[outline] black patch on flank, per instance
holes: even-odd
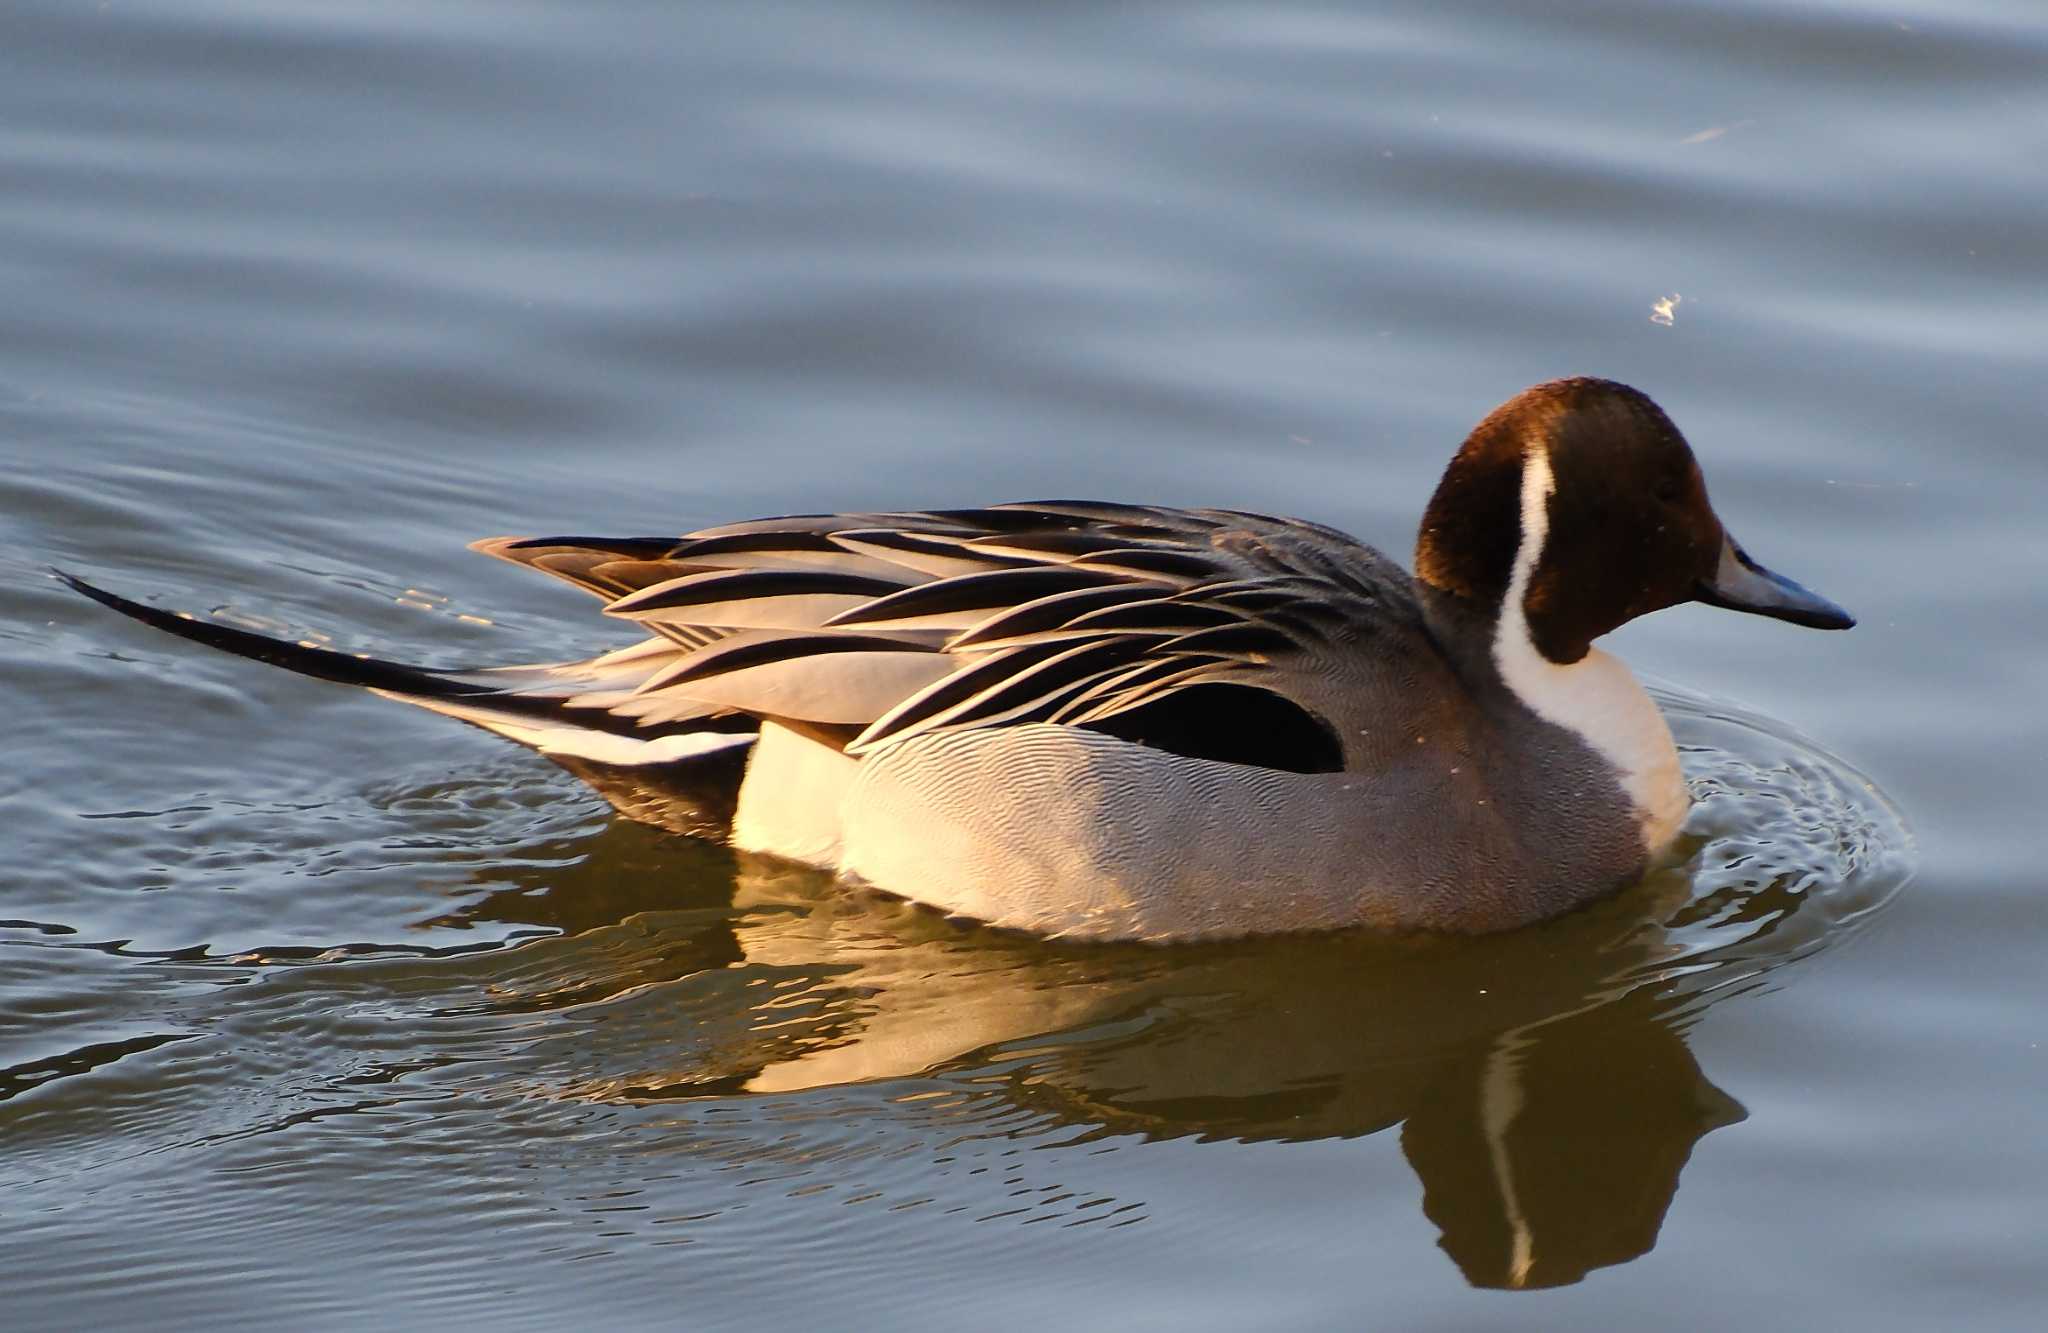
[[[1173,690],[1148,703],[1084,725],[1085,729],[1186,757],[1300,773],[1328,773],[1343,771],[1342,747],[1330,728],[1306,709],[1270,691],[1253,686],[1210,681]]]

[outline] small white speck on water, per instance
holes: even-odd
[[[1680,146],[1691,146],[1711,142],[1724,137],[1734,131],[1748,128],[1756,124],[1754,120],[1745,118],[1730,123],[1710,126],[1688,135],[1678,141]]]
[[[1675,310],[1682,301],[1682,295],[1674,293],[1653,302],[1650,322],[1665,327],[1672,327],[1675,323]]]

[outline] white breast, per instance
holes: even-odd
[[[1494,662],[1505,683],[1532,712],[1550,723],[1571,730],[1613,766],[1622,786],[1635,807],[1648,853],[1657,855],[1675,838],[1691,803],[1665,719],[1622,661],[1594,648],[1576,663],[1558,664],[1544,657],[1534,644],[1526,616],[1525,599],[1548,534],[1548,504],[1555,482],[1544,446],[1533,440],[1525,452],[1521,499],[1521,539],[1493,644]]]

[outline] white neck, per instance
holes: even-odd
[[[1671,843],[1683,821],[1690,802],[1670,733],[1662,715],[1621,661],[1594,648],[1576,663],[1560,664],[1547,659],[1533,642],[1524,602],[1548,535],[1548,504],[1556,485],[1544,444],[1534,440],[1526,447],[1521,494],[1521,537],[1493,643],[1494,664],[1508,687],[1537,717],[1573,732],[1613,765],[1624,790],[1635,806],[1647,850],[1654,856]]]

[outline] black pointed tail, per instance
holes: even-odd
[[[560,692],[522,691],[421,667],[308,646],[140,603],[95,586],[59,569],[51,571],[76,591],[130,618],[185,639],[322,680],[370,689],[481,727],[535,749],[582,778],[627,816],[693,836],[724,837],[750,741],[759,724],[743,714],[726,714],[684,719],[649,727],[601,709],[572,707],[579,686],[567,681]]]
[[[563,680],[557,688],[537,688],[513,678],[516,673],[547,668],[501,668],[443,671],[304,645],[140,603],[88,583],[64,571],[53,569],[53,573],[78,592],[124,615],[182,638],[318,679],[365,688],[480,725],[537,748],[548,748],[532,736],[506,730],[499,722],[533,722],[570,732],[595,733],[641,742],[688,734],[751,735],[759,723],[738,714],[685,718],[650,726],[603,709],[574,707],[574,699],[584,690],[603,687],[588,681]]]
[[[140,603],[103,589],[54,567],[51,572],[78,592],[130,618],[185,639],[323,680],[431,699],[457,699],[498,694],[491,686],[450,678],[424,668],[303,645]],[[502,706],[502,699],[492,699],[493,705]]]

